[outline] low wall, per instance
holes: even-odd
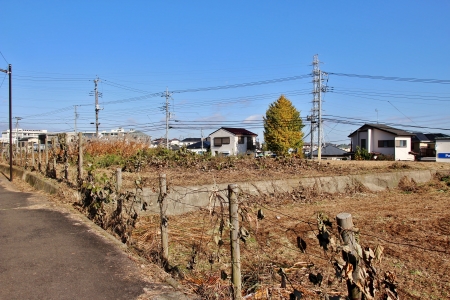
[[[336,193],[343,193],[347,190],[361,185],[372,191],[381,191],[387,188],[392,188],[397,187],[400,180],[405,176],[419,183],[429,182],[436,173],[436,170],[418,170],[416,171],[395,171],[387,173],[376,173],[361,175],[353,175],[303,178],[283,180],[263,181],[249,183],[229,182],[237,184],[240,189],[243,193],[255,195],[289,192],[296,188],[310,188],[315,186],[319,192]],[[166,215],[177,215],[197,210],[202,207],[207,208],[210,204],[210,196],[214,192],[223,197],[227,201],[227,192],[228,184],[218,184],[216,185],[208,185],[181,187],[182,186],[173,186],[169,188],[168,198],[169,203]],[[13,178],[19,178],[28,183],[37,189],[42,190],[50,194],[56,194],[58,191],[58,187],[52,183],[36,176],[32,173],[13,167]],[[142,210],[142,205],[136,205],[136,210],[142,216],[154,214],[159,214],[159,209],[158,200],[159,192],[155,191],[151,188],[143,188],[141,195],[142,200],[147,203],[146,210]],[[0,163],[0,171],[9,176],[9,167]],[[447,169],[445,173],[450,173]]]
[[[59,188],[51,183],[47,181],[36,176],[32,173],[19,168],[13,167],[13,179],[18,178],[28,183],[35,188],[46,192],[50,194],[55,194],[58,192]],[[3,172],[9,179],[10,170],[9,165],[7,166],[0,163],[0,171]]]
[[[420,170],[416,171],[398,171],[387,173],[377,173],[361,175],[355,175],[303,178],[284,180],[264,181],[249,183],[229,182],[236,183],[244,193],[256,195],[261,194],[272,194],[276,192],[289,192],[296,188],[302,187],[306,188],[315,186],[320,192],[335,193],[343,193],[349,188],[355,187],[362,184],[363,186],[372,191],[381,191],[387,188],[392,188],[397,187],[400,180],[405,176],[419,183],[424,183],[431,180],[436,173],[436,170]],[[216,185],[209,185],[182,187],[175,186],[170,188],[168,196],[168,206],[167,215],[176,215],[199,209],[199,207],[208,207],[210,203],[210,196],[214,191],[227,200],[227,190],[228,184],[218,184]],[[159,193],[150,188],[144,188],[142,194],[142,198],[147,204],[146,211],[139,209],[139,214],[143,215],[159,213],[158,197]]]

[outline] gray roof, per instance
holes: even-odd
[[[187,149],[202,149],[202,143],[201,141],[196,143],[195,143],[188,146],[187,145]],[[203,141],[203,149],[205,149],[205,150],[210,148],[210,143],[206,141]]]
[[[381,124],[365,124],[357,130],[350,134],[348,137],[350,137],[354,135],[359,131],[365,132],[369,129],[376,129],[390,133],[397,136],[413,136],[414,134],[407,131],[391,127],[387,125]]]
[[[321,156],[342,156],[349,155],[349,152],[343,150],[335,146],[331,145],[326,145],[328,146],[323,147],[321,151]],[[317,155],[318,150],[316,150],[312,152],[313,156],[317,156],[318,154]]]
[[[450,136],[446,134],[438,133],[424,133],[416,132],[412,138],[412,141],[415,142],[419,141],[420,142],[433,142],[437,139],[448,138],[450,138]]]
[[[190,142],[197,142],[201,141],[201,138],[186,138],[184,139],[180,142],[185,142],[183,143]]]

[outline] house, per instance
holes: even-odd
[[[212,156],[225,155],[223,156],[232,155],[238,155],[247,154],[256,150],[256,140],[257,134],[254,133],[242,128],[236,128],[222,127],[209,135],[209,139],[211,144],[211,152]]]
[[[448,137],[437,137],[435,146],[436,152],[436,162],[446,162],[450,163],[450,137],[446,136]]]
[[[327,145],[321,149],[321,158],[327,160],[346,160],[350,158],[350,156],[349,152],[343,150],[333,145],[328,144],[330,145]],[[314,150],[312,154],[314,158],[318,156],[318,150]]]
[[[210,148],[210,143],[206,141],[199,141],[199,142],[191,144],[185,148],[188,149],[186,150],[199,154],[203,154],[207,152]]]
[[[411,138],[414,134],[403,130],[394,128],[383,124],[366,124],[361,127],[349,135],[351,139],[351,152],[355,152],[358,146],[361,148],[365,149],[370,153],[374,153],[393,156],[395,160],[414,160],[414,155],[410,154],[412,148]]]
[[[12,142],[13,144],[17,144],[18,140],[22,138],[26,138],[30,137],[37,138],[40,134],[48,132],[45,130],[25,129],[16,128],[16,129],[12,131]],[[6,144],[7,142],[9,145],[9,128],[8,130],[2,131],[1,140],[1,142]]]
[[[435,146],[437,138],[444,138],[450,136],[440,133],[425,133],[415,132],[412,138],[412,150],[414,154],[418,160],[430,160],[434,161],[436,158],[436,153]]]

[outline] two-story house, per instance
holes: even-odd
[[[380,153],[380,154],[393,156],[397,160],[414,160],[414,155],[410,154],[412,149],[411,138],[414,134],[403,130],[394,128],[383,124],[366,124],[361,127],[349,135],[351,139],[351,151],[355,152],[357,146],[366,150],[370,153]]]
[[[212,156],[226,155],[240,155],[254,152],[256,149],[256,140],[257,134],[254,133],[242,128],[234,128],[222,127],[209,135],[210,143],[210,147]]]

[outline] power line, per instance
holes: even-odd
[[[326,72],[330,75],[359,78],[370,79],[382,80],[397,81],[409,82],[418,83],[429,83],[446,84],[450,84],[450,80],[434,79],[409,78],[399,77],[378,76],[370,75],[366,75],[350,74],[342,73]]]
[[[0,52],[0,53],[3,58],[8,65],[9,63],[6,59],[1,51]]]
[[[305,75],[296,76],[274,79],[253,82],[236,84],[228,85],[217,86],[198,88],[179,90],[174,90],[170,93],[184,93],[197,92],[217,90],[239,88],[253,86],[269,84],[282,82],[302,79],[306,78],[311,77],[310,73]],[[164,96],[166,92],[159,92],[137,97],[119,100],[104,102],[101,104],[113,104],[129,102],[143,100],[150,98]]]

